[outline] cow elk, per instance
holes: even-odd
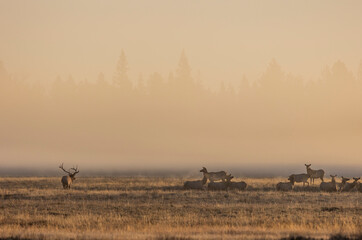
[[[201,180],[191,181],[185,181],[184,184],[184,189],[191,189],[200,190],[204,190],[206,182],[207,182],[207,179],[205,177]]]
[[[226,190],[224,191],[228,190],[229,186],[230,186],[231,180],[233,177],[233,175],[232,177],[230,173],[229,175],[226,175],[226,182],[210,182],[208,185],[208,190]]]
[[[339,191],[343,191],[342,190],[345,185],[350,179],[351,178],[346,178],[342,176],[341,175],[342,181],[342,182],[338,184],[339,186]]]
[[[203,172],[205,178],[209,180],[211,182],[217,181],[218,180],[222,180],[224,183],[227,179],[227,175],[225,171],[212,172],[208,172],[206,168],[204,167],[199,171],[202,172]]]
[[[72,183],[76,178],[75,177],[76,174],[79,173],[78,167],[74,168],[74,167],[68,171],[64,169],[63,164],[63,163],[58,167],[68,174],[68,175],[62,177],[61,181],[64,189],[70,189],[70,187]],[[71,170],[73,170],[73,172],[70,171]]]
[[[325,174],[324,170],[320,169],[318,170],[314,170],[310,168],[311,164],[305,164],[307,172],[307,175],[308,173],[310,180],[310,182],[311,184],[313,179],[313,185],[314,183],[314,179],[319,178],[323,181],[322,182],[324,181],[324,174]]]
[[[357,188],[359,192],[362,192],[362,183],[358,183],[358,184]]]
[[[247,183],[243,181],[239,181],[241,182],[230,182],[229,187],[230,190],[245,190],[247,186]]]
[[[291,191],[293,188],[293,182],[279,182],[276,186],[276,190],[279,191]]]
[[[331,182],[322,182],[320,185],[320,189],[321,191],[332,192],[336,192],[337,190],[337,185],[335,179],[335,177],[338,175],[330,175],[332,179]]]
[[[351,183],[347,183],[345,180],[345,182],[342,186],[342,187],[341,191],[344,192],[352,191],[355,187],[357,189],[359,184],[358,182],[360,178],[353,178],[354,180],[355,181]],[[342,181],[343,183],[343,179],[347,179],[348,178],[343,178],[342,176]]]
[[[308,174],[293,174],[289,176],[288,180],[294,185],[295,182],[299,183],[302,182],[303,184],[303,188],[307,182],[308,186],[309,186],[308,180],[309,176]]]

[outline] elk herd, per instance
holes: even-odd
[[[242,190],[246,189],[247,185],[244,181],[236,182],[231,181],[234,177],[230,174],[228,174],[224,171],[212,172],[208,172],[206,168],[204,167],[199,171],[203,173],[203,178],[202,180],[190,181],[186,181],[184,184],[184,189],[190,189],[203,190],[207,188],[209,190],[231,190],[233,189],[238,190]],[[206,185],[207,181],[209,181],[208,185]],[[214,182],[216,181],[222,181],[220,182]]]
[[[362,184],[358,182],[361,178],[352,178],[355,180],[351,183],[347,183],[350,179],[342,176],[342,182],[337,184],[336,179],[337,175],[330,175],[332,181],[328,182],[324,182],[324,176],[325,172],[323,169],[315,170],[311,169],[311,164],[305,164],[306,169],[307,173],[295,174],[291,174],[288,178],[289,182],[281,182],[276,185],[276,189],[280,191],[289,191],[293,189],[295,183],[303,183],[304,188],[306,183],[308,186],[313,183],[314,184],[315,179],[320,179],[321,181],[319,188],[321,191],[330,192],[335,192],[339,191],[342,192],[346,192],[355,190],[361,192],[362,192]],[[310,184],[308,181],[309,178]]]
[[[295,183],[303,183],[303,188],[307,184],[308,186],[313,183],[314,184],[315,179],[320,179],[321,181],[319,189],[322,191],[331,192],[342,192],[357,191],[362,192],[362,183],[359,183],[360,177],[356,178],[353,178],[353,182],[349,183],[350,178],[341,177],[342,181],[339,183],[336,182],[337,175],[330,175],[332,181],[328,182],[324,182],[324,177],[325,171],[321,169],[317,170],[311,169],[311,164],[305,164],[306,170],[307,173],[291,174],[288,178],[288,182],[279,182],[276,186],[276,190],[281,191],[288,191],[293,190]],[[185,181],[183,187],[184,189],[205,190],[245,190],[248,186],[246,182],[242,181],[236,182],[231,180],[234,178],[231,174],[227,174],[225,171],[209,172],[204,166],[200,171],[203,175],[202,180]],[[64,169],[63,164],[58,167],[68,174],[60,178],[64,189],[69,189],[75,179],[75,175],[79,173],[78,167],[69,169],[68,171]]]

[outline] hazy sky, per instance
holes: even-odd
[[[268,1],[172,1],[168,0],[138,1],[37,1],[1,0],[0,5],[0,58],[11,73],[31,80],[52,81],[58,75],[66,78],[71,73],[76,80],[94,80],[100,72],[104,72],[107,79],[111,81],[121,49],[125,50],[129,63],[129,76],[136,81],[141,72],[146,79],[152,72],[159,72],[166,78],[168,73],[175,70],[181,51],[185,50],[195,75],[199,70],[203,82],[214,86],[221,80],[234,83],[238,83],[244,73],[251,80],[259,78],[272,58],[276,59],[286,71],[302,76],[306,80],[318,78],[322,69],[340,59],[355,73],[362,56],[362,1]]]
[[[113,166],[135,168],[166,168],[175,166],[204,165],[210,166],[250,164],[294,164],[304,170],[304,163],[341,165],[348,163],[351,169],[361,169],[362,113],[360,104],[362,100],[362,84],[354,86],[349,70],[355,75],[362,58],[362,1],[327,0],[323,1],[258,0],[244,1],[184,1],[159,0],[131,1],[0,0],[0,60],[12,76],[50,85],[59,75],[65,80],[71,74],[76,81],[95,80],[102,71],[107,81],[112,81],[120,54],[124,49],[129,65],[129,78],[135,82],[141,73],[146,81],[155,71],[165,78],[177,68],[182,51],[185,50],[194,77],[199,75],[204,85],[217,88],[222,80],[238,86],[244,74],[251,81],[258,80],[266,73],[260,84],[261,94],[256,86],[238,96],[244,99],[233,105],[231,95],[213,95],[206,91],[191,92],[189,77],[177,79],[169,84],[163,84],[159,75],[154,74],[146,92],[126,98],[122,87],[91,84],[56,85],[46,97],[36,88],[28,89],[20,84],[16,84],[4,74],[0,96],[0,129],[0,158],[2,166],[32,166],[38,165],[56,166],[63,160],[66,164],[75,163],[88,167]],[[286,72],[307,80],[318,80],[324,67],[334,65],[330,74],[325,74],[323,83],[315,89],[299,85],[295,78],[283,86],[284,76],[278,65]]]

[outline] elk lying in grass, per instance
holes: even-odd
[[[239,181],[241,182],[230,182],[229,187],[230,190],[245,190],[247,186],[247,183],[243,181]]]
[[[61,181],[64,189],[70,189],[70,187],[72,183],[76,178],[75,177],[76,174],[79,173],[78,167],[69,169],[75,171],[73,172],[72,172],[65,170],[62,163],[59,167],[60,168],[65,172],[69,175],[67,175],[62,177]]]
[[[231,180],[233,177],[233,175],[232,177],[230,173],[229,175],[226,175],[226,182],[210,182],[208,185],[208,190],[228,190],[229,186],[230,186]]]
[[[323,181],[322,182],[324,181],[323,177],[324,179],[324,174],[325,174],[324,170],[320,169],[318,170],[314,170],[310,168],[311,164],[305,164],[307,172],[307,175],[308,173],[310,180],[310,182],[311,184],[313,179],[313,183],[314,185],[314,180],[315,178],[319,178]]]
[[[342,182],[336,185],[340,186],[339,187],[339,191],[342,191],[342,189],[346,183],[351,179],[347,178],[346,178],[342,176],[341,179],[342,177]]]
[[[204,190],[206,182],[207,182],[207,180],[205,177],[201,180],[192,181],[188,181],[184,182],[184,189],[189,189]]]
[[[204,167],[199,171],[202,172],[203,172],[205,178],[209,180],[211,182],[213,182],[219,180],[223,180],[221,181],[225,182],[227,178],[227,175],[225,171],[213,172],[208,172],[206,168]]]
[[[309,176],[308,174],[293,174],[289,176],[288,180],[294,185],[295,182],[299,183],[302,182],[303,184],[303,188],[307,182],[308,186],[309,186],[308,180]]]
[[[293,188],[293,184],[294,186],[293,182],[279,182],[276,186],[276,190],[279,191],[291,191]]]
[[[362,192],[362,183],[358,183],[357,190],[360,192]]]
[[[336,192],[337,190],[337,185],[335,179],[335,177],[338,175],[330,175],[332,179],[331,182],[322,182],[320,185],[320,189],[321,191],[332,192]]]
[[[357,188],[359,184],[358,182],[360,178],[354,178],[353,177],[354,181],[355,182],[349,183],[348,184],[346,180],[345,182],[342,186],[342,187],[341,191],[344,192],[350,191],[354,189],[354,188],[358,189]],[[348,178],[343,178],[342,176],[342,181],[343,183],[343,179],[347,179]]]

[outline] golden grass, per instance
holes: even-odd
[[[332,234],[342,234],[348,236],[362,235],[362,194],[357,192],[345,193],[323,193],[318,191],[317,185],[304,189],[300,187],[291,192],[275,192],[274,185],[283,179],[243,179],[250,187],[245,191],[214,192],[182,190],[183,178],[151,178],[137,177],[129,178],[115,177],[101,178],[78,178],[70,190],[63,190],[59,178],[0,178],[0,238],[15,237],[35,239],[165,239],[169,238],[180,239],[256,239],[276,239],[296,235],[320,238],[327,238]]]

